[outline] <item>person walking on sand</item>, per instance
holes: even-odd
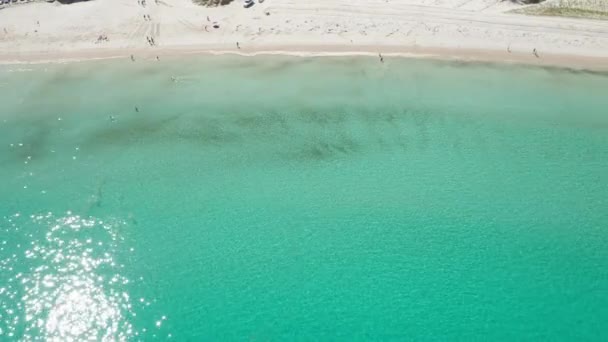
[[[236,45],[237,49],[240,49],[240,45],[238,41],[237,40]]]
[[[130,58],[133,63],[135,60],[134,55],[131,54]]]
[[[539,55],[536,48],[534,48],[533,51],[534,56],[537,58],[539,58]]]

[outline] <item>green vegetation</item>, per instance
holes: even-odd
[[[598,0],[554,0],[538,5],[529,6],[519,9],[513,10],[512,13],[517,13],[531,15],[554,16],[571,17],[608,20],[608,1]]]
[[[519,3],[528,4],[537,4],[542,2],[546,0],[512,0],[510,1]]]
[[[232,0],[193,0],[194,3],[200,5],[209,7],[218,6],[224,6],[234,1]]]
[[[551,7],[532,7],[523,9],[515,10],[514,13],[519,13],[531,15],[553,16],[574,17],[593,19],[601,19],[608,20],[608,12],[590,10],[575,8]]]

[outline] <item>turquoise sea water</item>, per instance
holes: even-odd
[[[66,65],[0,66],[0,340],[149,340],[206,341],[231,340],[530,340],[599,341],[608,339],[608,75],[538,68],[388,59],[383,65],[373,58],[304,59],[281,57],[194,57],[150,62],[104,61]]]

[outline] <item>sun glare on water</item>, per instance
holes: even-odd
[[[13,339],[55,341],[80,341],[84,340],[107,341],[125,341],[135,334],[130,320],[135,315],[131,305],[129,293],[123,290],[130,281],[120,273],[123,266],[114,259],[121,240],[118,230],[122,222],[106,222],[92,218],[84,218],[69,212],[64,216],[57,217],[52,213],[24,218],[18,214],[5,219],[3,230],[6,237],[2,242],[0,269],[3,279],[0,289],[0,334]]]

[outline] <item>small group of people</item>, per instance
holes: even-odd
[[[155,46],[156,44],[153,37],[149,36],[146,37],[148,42],[150,46]]]
[[[207,22],[211,23],[211,27],[215,29],[219,29],[220,27],[219,23],[216,21],[211,22],[211,20],[209,16],[206,17]],[[209,25],[204,25],[203,27],[205,31],[209,32]]]
[[[219,29],[220,27],[219,23],[217,22],[213,22],[211,25],[211,27],[215,29]],[[208,29],[209,25],[204,25],[204,30],[208,32],[209,31]]]
[[[146,0],[138,0],[138,5],[140,5],[145,8],[146,6]],[[155,4],[159,5],[157,4],[159,4],[159,0],[155,0]]]
[[[101,35],[99,35],[95,43],[98,44],[104,42],[108,42],[109,40],[107,36],[108,35],[103,34]]]
[[[145,21],[151,21],[151,19],[150,15],[144,14],[143,17]]]

